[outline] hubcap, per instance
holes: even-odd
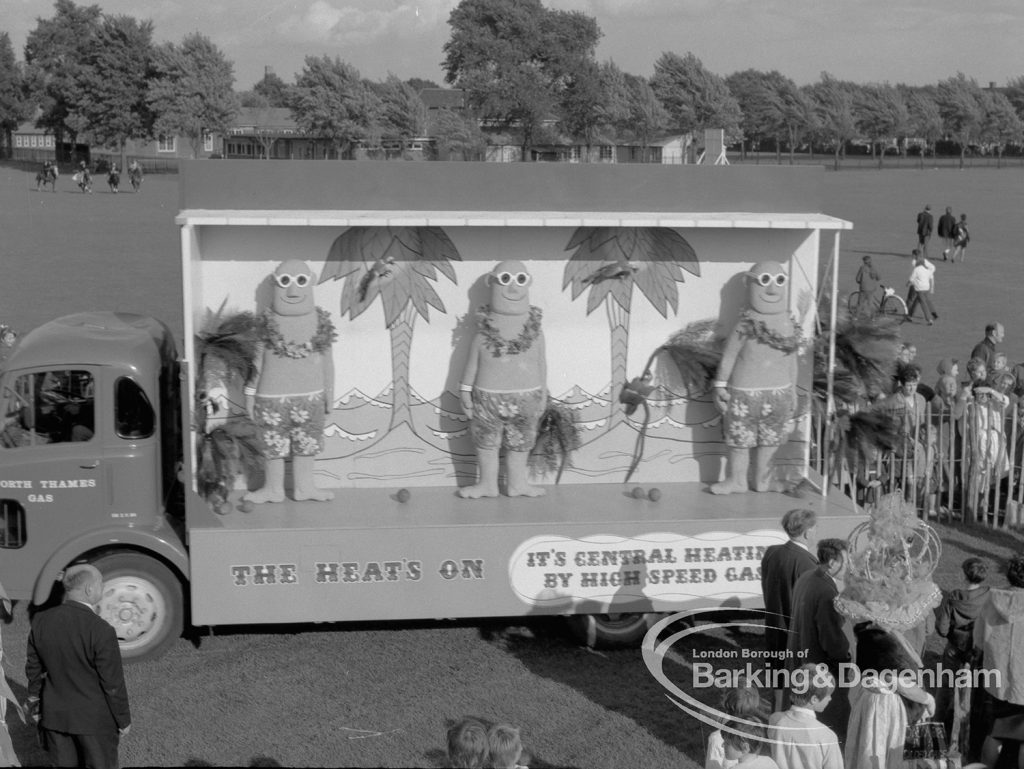
[[[139,577],[125,576],[105,580],[103,596],[99,608],[99,615],[114,628],[122,648],[131,649],[148,643],[159,631],[166,620],[167,612],[163,596],[153,583]]]

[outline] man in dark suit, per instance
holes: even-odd
[[[56,767],[88,766],[97,769],[118,769],[118,740],[129,731],[131,719],[118,642],[114,629],[94,612],[102,596],[102,574],[92,565],[77,565],[67,569],[63,580],[65,599],[61,605],[42,612],[33,618],[28,643],[26,669],[30,710],[40,726],[44,746]]]
[[[788,632],[792,609],[793,588],[799,576],[817,566],[817,560],[810,550],[816,529],[816,513],[811,509],[795,509],[787,512],[780,523],[790,539],[785,544],[768,546],[761,562],[761,582],[765,611],[765,633],[767,649],[773,654],[768,658],[768,666],[772,671],[786,669],[785,654],[788,644]],[[775,691],[775,711],[783,710],[783,689],[778,687]]]
[[[923,210],[917,216],[917,232],[919,248],[924,256],[928,258],[928,243],[933,231],[934,221],[931,213],[930,206],[926,204]]]
[[[822,539],[817,544],[818,567],[805,572],[797,579],[793,591],[787,662],[792,670],[806,663],[825,664],[837,682],[841,682],[840,665],[851,661],[849,638],[843,628],[844,619],[835,608],[834,601],[840,590],[839,582],[847,570],[847,542],[841,539]],[[835,731],[841,743],[844,741],[850,709],[847,689],[840,685],[836,689],[830,702],[818,719]]]

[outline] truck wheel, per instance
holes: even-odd
[[[150,557],[133,553],[114,553],[98,558],[91,563],[103,573],[104,584],[99,613],[116,631],[123,659],[132,662],[159,657],[181,634],[183,627],[183,605],[181,584],[165,565]]]
[[[619,614],[588,614],[572,615],[566,618],[571,632],[575,638],[591,648],[616,649],[638,646],[651,626],[657,623],[662,615],[655,613],[621,613]]]

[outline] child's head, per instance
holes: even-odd
[[[522,747],[519,730],[508,724],[495,724],[487,731],[487,738],[489,746],[490,764],[496,769],[513,769],[517,764],[522,752]]]
[[[985,361],[980,358],[974,357],[969,360],[966,367],[968,375],[972,381],[984,380],[987,376],[987,367]]]
[[[790,681],[790,701],[792,705],[809,708],[820,713],[827,705],[830,700],[835,689],[835,679],[825,666],[807,663],[793,671]]]
[[[729,721],[723,726],[722,733],[726,758],[734,761],[739,760],[749,755],[760,755],[765,751],[767,734],[764,720],[759,717],[750,717],[747,722],[735,721]]]
[[[970,557],[963,561],[962,565],[962,569],[965,579],[969,584],[974,585],[983,583],[987,578],[988,566],[981,558],[975,557]]]
[[[454,724],[447,732],[448,756],[450,766],[457,769],[481,769],[487,764],[489,749],[487,729],[483,722],[476,718],[466,717]]]
[[[759,689],[750,683],[746,677],[741,675],[737,680],[737,686],[723,690],[721,702],[722,711],[730,718],[744,718],[750,716],[759,716],[762,712],[762,701]]]

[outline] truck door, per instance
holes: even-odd
[[[105,517],[107,508],[102,451],[97,434],[99,421],[104,415],[96,395],[97,371],[84,366],[71,368],[52,368],[6,372],[0,386],[3,421],[0,431],[0,560],[3,584],[12,598],[28,598],[43,562],[66,540],[96,527]]]
[[[161,510],[160,487],[160,444],[155,411],[146,390],[135,375],[120,375],[109,369],[104,373],[115,378],[112,386],[105,389],[113,395],[112,419],[109,425],[103,425],[103,451],[108,481],[110,485],[108,500],[110,521],[128,524],[142,522],[151,523],[155,513]]]

